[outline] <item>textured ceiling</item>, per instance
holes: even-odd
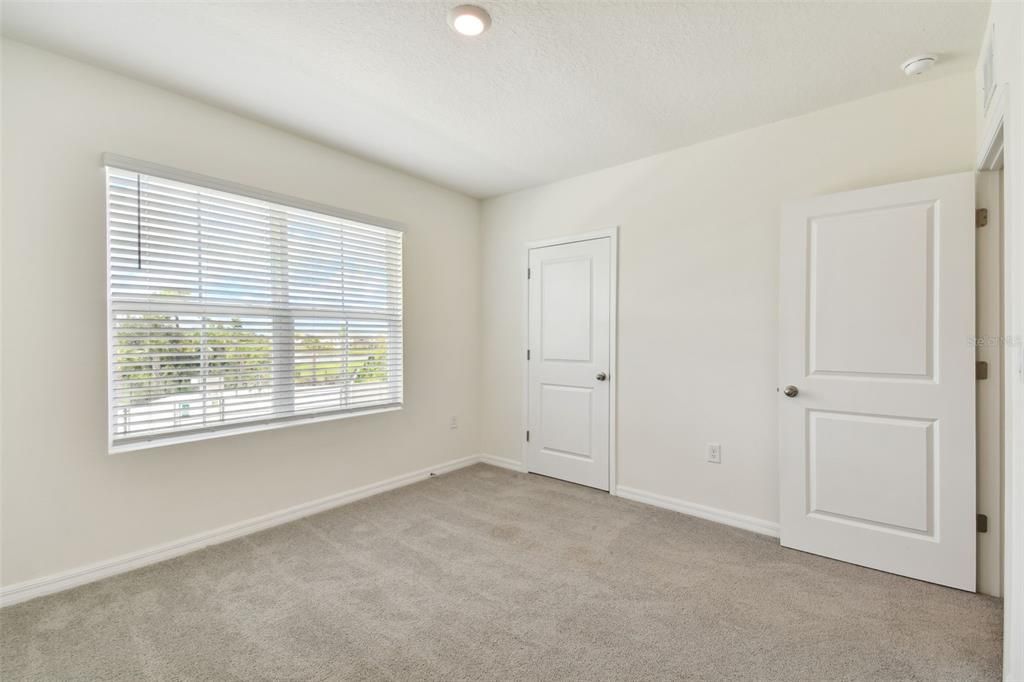
[[[446,10],[462,1],[297,3],[100,2],[81,3],[3,2],[3,31],[6,36],[94,62],[477,196],[491,196],[601,168],[912,83],[897,67],[905,58],[923,52],[939,53],[943,61],[923,79],[974,67],[988,3],[888,2],[813,3],[533,2],[478,0],[493,16],[492,30],[477,38],[458,37],[446,25]]]

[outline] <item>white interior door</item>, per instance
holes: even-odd
[[[529,471],[605,490],[609,490],[610,402],[612,377],[610,370],[612,319],[612,238],[604,237],[529,249],[528,392],[528,440],[526,446],[526,464]]]
[[[814,198],[785,206],[782,222],[780,288],[780,539],[784,546],[970,591],[976,588],[975,428],[974,269],[974,177],[964,173]]]

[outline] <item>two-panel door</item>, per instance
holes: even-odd
[[[611,385],[614,378],[610,376],[612,320],[612,238],[603,237],[529,249],[528,389],[528,441],[526,445],[526,466],[529,471],[604,490],[609,490],[610,410]]]
[[[813,198],[785,206],[781,234],[780,307],[780,524],[782,545],[974,592],[976,584],[974,308],[974,178],[971,172]]]

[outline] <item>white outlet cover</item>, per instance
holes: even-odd
[[[716,443],[709,443],[707,447],[707,462],[712,463],[721,463],[721,445]]]

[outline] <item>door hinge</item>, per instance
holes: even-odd
[[[977,514],[977,533],[988,533],[988,519],[987,515],[983,514]]]
[[[528,268],[527,273],[527,278],[530,279],[531,277],[531,270],[532,269]]]
[[[986,227],[988,223],[988,210],[985,208],[977,208],[976,211],[976,228]]]
[[[529,361],[531,358],[531,352],[528,348],[526,355],[526,359]]]
[[[526,441],[529,442],[530,440],[530,432],[528,429],[526,432]]]
[[[988,363],[985,361],[976,361],[976,380],[988,380]]]

